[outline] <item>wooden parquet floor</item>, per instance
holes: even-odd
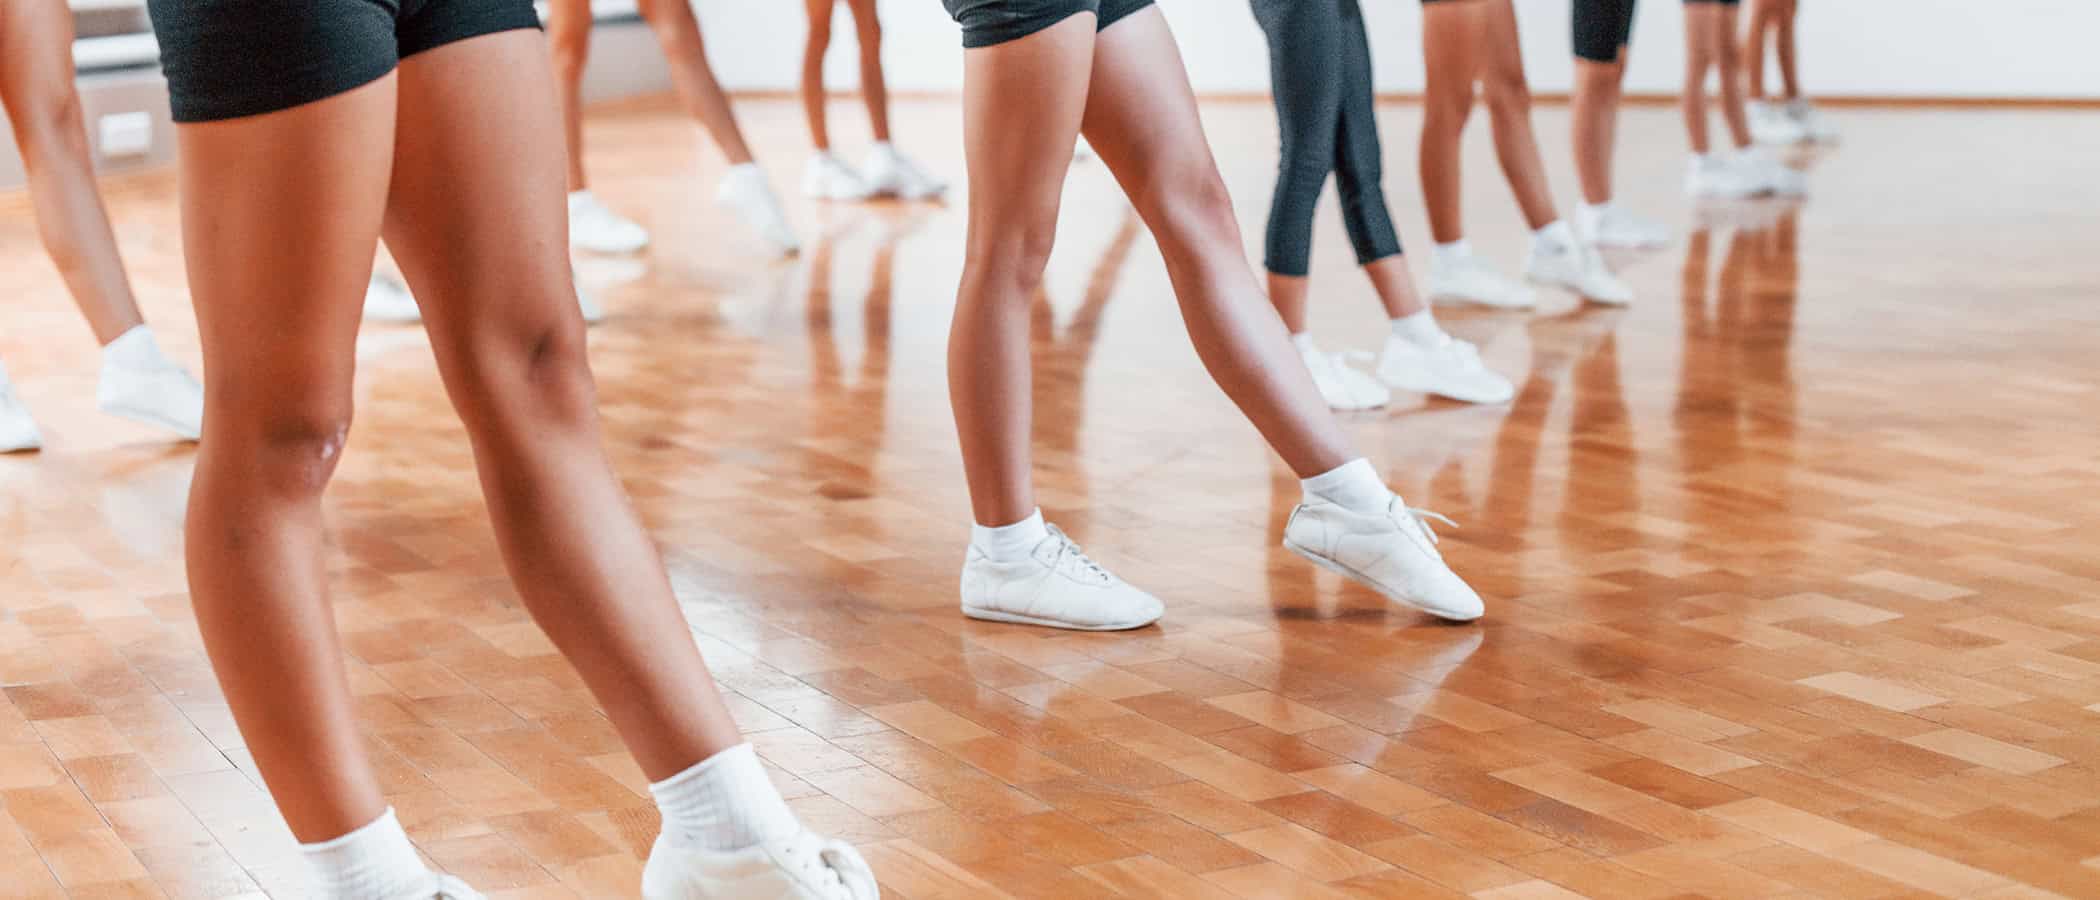
[[[1477,627],[1439,627],[1303,565],[1276,545],[1296,485],[1204,376],[1181,334],[1159,257],[1097,164],[1076,171],[1037,331],[1039,471],[1047,510],[1101,559],[1170,602],[1160,627],[1124,635],[1069,634],[965,621],[954,608],[967,515],[940,360],[960,254],[961,207],[795,208],[812,245],[801,260],[772,264],[705,199],[720,167],[665,105],[645,104],[595,116],[591,162],[601,194],[655,228],[651,257],[580,264],[613,316],[591,336],[612,448],[741,723],[802,817],[861,845],[896,898],[1289,897],[2100,897],[2100,387],[2100,258],[2093,254],[2100,120],[2088,113],[1846,110],[1847,143],[1816,158],[1810,203],[1693,213],[1676,193],[1681,139],[1671,110],[1635,108],[1624,124],[1626,202],[1686,229],[1671,250],[1622,261],[1642,300],[1628,310],[1445,316],[1523,387],[1507,408],[1403,402],[1349,425],[1410,499],[1463,522],[1443,546],[1491,603]],[[215,688],[185,600],[178,529],[191,455],[92,412],[93,349],[36,248],[23,202],[4,198],[0,230],[7,309],[0,351],[44,425],[50,449],[0,463],[0,897],[300,897],[298,862]],[[334,595],[372,752],[411,833],[429,857],[502,898],[632,897],[655,820],[640,779],[581,685],[523,613],[502,574],[458,427],[416,329],[370,327],[361,340],[360,415],[331,498]],[[110,201],[145,303],[173,348],[195,361],[168,177],[117,184]],[[1206,112],[1252,243],[1265,213],[1274,121],[1263,103],[1217,103]],[[1316,331],[1331,345],[1372,347],[1382,325],[1332,216],[1321,217]],[[1469,155],[1474,241],[1513,270],[1523,237],[1480,132]],[[1416,109],[1386,107],[1390,193],[1414,247],[1427,244],[1411,180]],[[939,170],[960,172],[953,104],[901,103],[900,135]],[[743,115],[784,187],[803,153],[797,112],[787,102],[752,101]],[[1563,195],[1571,194],[1560,109],[1538,114]]]

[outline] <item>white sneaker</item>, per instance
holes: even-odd
[[[459,878],[448,875],[433,873],[428,886],[420,886],[389,900],[486,900],[485,896],[472,888]]]
[[[926,200],[941,195],[946,189],[946,183],[931,176],[889,144],[878,144],[871,152],[863,173],[864,181],[872,193],[908,201]]]
[[[649,235],[641,225],[614,212],[597,199],[590,191],[575,191],[568,195],[569,229],[571,246],[599,253],[624,254],[639,252],[649,244]]]
[[[1435,513],[1408,507],[1395,495],[1387,509],[1377,514],[1358,513],[1327,502],[1304,503],[1295,508],[1286,527],[1283,546],[1314,563],[1365,585],[1394,601],[1451,621],[1472,621],[1484,614],[1484,604],[1476,592],[1451,571],[1436,548],[1438,539],[1423,520],[1430,517],[1451,525],[1450,521]]]
[[[407,286],[398,280],[375,273],[370,280],[365,298],[364,315],[365,320],[389,323],[416,323],[421,321],[421,312]]]
[[[1086,556],[1079,547],[1053,525],[1026,559],[1008,563],[995,562],[973,544],[968,551],[961,581],[962,612],[969,618],[1086,631],[1109,631],[1139,628],[1158,620],[1165,610],[1160,600],[1118,579]]]
[[[1485,367],[1474,344],[1444,335],[1436,345],[1426,347],[1409,339],[1394,335],[1388,337],[1377,367],[1378,378],[1389,387],[1418,393],[1438,395],[1465,402],[1488,404],[1505,403],[1514,396],[1515,388],[1509,380]]]
[[[1803,132],[1806,140],[1827,143],[1839,141],[1839,133],[1835,126],[1817,110],[1806,97],[1787,102],[1785,112]]]
[[[1796,144],[1809,139],[1809,132],[1789,113],[1788,104],[1771,101],[1754,101],[1749,104],[1747,112],[1752,136],[1759,144],[1787,145]]]
[[[1448,264],[1433,265],[1428,284],[1432,303],[1467,303],[1507,309],[1527,309],[1536,305],[1536,294],[1523,285],[1502,275],[1481,257],[1468,255]]]
[[[1526,276],[1532,283],[1565,289],[1589,300],[1610,305],[1628,305],[1635,299],[1631,288],[1613,273],[1595,248],[1579,241],[1564,244],[1556,240],[1533,239],[1526,263]]]
[[[29,410],[16,394],[4,371],[0,371],[0,454],[41,449],[41,438],[39,430]]]
[[[1690,195],[1701,198],[1734,199],[1766,195],[1772,192],[1770,174],[1741,153],[1724,155],[1714,154],[1693,157],[1688,166],[1685,178],[1685,190]]]
[[[805,829],[793,835],[734,852],[673,848],[659,838],[651,851],[642,876],[641,894],[644,900],[878,900],[880,893],[872,870],[851,844],[823,838]]]
[[[101,369],[97,391],[97,407],[104,413],[172,431],[184,440],[195,441],[200,437],[203,411],[203,391],[201,385],[181,366],[155,353],[152,360],[127,364],[106,360]]]
[[[1391,394],[1389,389],[1372,376],[1351,366],[1350,362],[1360,358],[1368,359],[1369,355],[1361,352],[1329,353],[1307,343],[1299,347],[1300,354],[1319,391],[1331,408],[1342,411],[1356,411],[1382,407],[1389,402]]]
[[[580,313],[582,318],[587,325],[597,324],[605,318],[605,313],[593,294],[587,291],[580,283],[575,283],[575,289]]]
[[[792,255],[800,251],[799,241],[763,171],[753,162],[732,167],[718,188],[717,203],[733,212],[783,255]]]
[[[811,156],[805,165],[802,180],[802,189],[805,195],[815,199],[847,202],[866,200],[875,193],[862,177],[829,151],[819,151]]]
[[[1606,204],[1601,210],[1587,205],[1577,208],[1577,232],[1585,240],[1598,247],[1625,249],[1651,249],[1667,246],[1671,240],[1670,230],[1660,224],[1645,220],[1628,212],[1614,204]]]
[[[1764,193],[1787,197],[1798,197],[1807,193],[1807,182],[1805,174],[1787,165],[1775,154],[1763,148],[1753,148],[1737,154],[1738,162],[1757,177],[1765,189]]]

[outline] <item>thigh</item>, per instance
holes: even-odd
[[[149,9],[169,90],[173,117],[178,122],[201,122],[258,115],[332,97],[382,78],[399,61],[393,6],[373,0],[148,0]]]
[[[1521,37],[1512,0],[1480,0],[1482,7],[1483,68],[1487,77],[1506,83],[1521,87],[1527,84],[1522,53]]]
[[[22,117],[42,106],[36,101],[53,92],[71,93],[75,68],[71,57],[74,36],[72,12],[64,0],[0,0],[0,105],[4,105],[10,117],[17,121],[17,141],[26,129],[19,127]]]
[[[1178,47],[1164,17],[1154,9],[1128,18],[1120,28],[1102,32],[1097,42],[1083,128],[1090,143],[1140,210],[1150,210],[1162,190],[1176,190],[1175,176],[1216,178],[1216,165],[1202,127],[1195,100]]]
[[[400,72],[400,110],[390,202],[386,211],[386,240],[425,311],[425,320],[446,381],[457,386],[464,362],[506,348],[544,349],[547,341],[580,341],[582,329],[567,251],[564,156],[555,106],[547,101],[553,86],[544,42],[538,33],[514,29],[450,43],[404,60]]]
[[[965,54],[964,137],[970,192],[969,213],[972,243],[1007,239],[1003,223],[1037,227],[1053,225],[1089,91],[1089,73],[1096,41],[1092,22],[1064,21],[1022,39],[970,50]]]
[[[184,252],[205,362],[207,449],[216,436],[239,435],[264,441],[301,434],[274,431],[348,419],[355,339],[387,194],[395,108],[394,79],[388,75],[347,92],[262,115],[177,125],[178,176]]]
[[[1486,4],[1491,0],[1431,0],[1423,4],[1423,57],[1428,93],[1452,99],[1462,95],[1469,104],[1474,84],[1480,74],[1486,33]]]
[[[1267,41],[1271,59],[1273,101],[1277,109],[1281,136],[1287,155],[1331,145],[1348,80],[1353,77],[1339,41],[1342,24],[1335,16],[1335,0],[1257,0],[1255,7]],[[1299,163],[1316,160],[1297,156]],[[1323,158],[1316,161],[1326,165],[1331,161]]]

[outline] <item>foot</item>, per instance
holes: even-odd
[[[601,322],[605,316],[604,310],[596,300],[593,294],[587,291],[579,282],[574,285],[580,314],[586,325],[592,325]]]
[[[1760,180],[1766,194],[1784,197],[1798,197],[1807,193],[1807,180],[1804,173],[1787,165],[1775,154],[1764,148],[1753,148],[1738,153],[1738,160]]]
[[[805,165],[802,181],[802,189],[805,195],[814,199],[849,202],[865,200],[875,193],[868,182],[829,151],[819,151],[810,157]]]
[[[485,896],[469,886],[463,881],[453,876],[433,873],[430,882],[427,886],[419,886],[390,900],[486,900]]]
[[[800,244],[762,170],[753,162],[732,167],[719,186],[716,203],[733,212],[783,255],[793,255],[799,251]]]
[[[98,408],[105,413],[171,431],[184,440],[195,441],[200,437],[203,408],[202,386],[183,368],[155,351],[150,359],[125,363],[106,360],[101,370],[97,393]]]
[[[934,198],[945,192],[947,185],[942,181],[933,177],[890,145],[881,143],[872,151],[863,172],[863,180],[874,194],[893,197],[907,201],[916,201]]]
[[[1631,249],[1653,249],[1667,246],[1671,239],[1670,231],[1660,224],[1640,218],[1613,204],[1607,204],[1601,210],[1586,205],[1577,211],[1578,230],[1583,239],[1600,248]]]
[[[1314,502],[1298,505],[1285,528],[1284,547],[1320,566],[1357,581],[1393,601],[1451,621],[1473,621],[1485,612],[1481,598],[1447,566],[1436,547],[1438,539],[1423,519],[1449,520],[1430,512],[1409,507],[1396,495],[1386,510],[1370,514],[1356,512],[1331,503]]]
[[[1785,109],[1787,116],[1793,120],[1803,133],[1805,140],[1823,143],[1833,143],[1839,140],[1839,133],[1835,126],[1826,118],[1804,97],[1787,102]]]
[[[1455,261],[1434,265],[1428,281],[1430,295],[1434,303],[1467,303],[1506,309],[1528,309],[1536,305],[1536,295],[1523,285],[1502,275],[1483,259],[1476,256],[1464,256]]]
[[[1441,396],[1465,402],[1488,404],[1505,403],[1514,396],[1515,388],[1509,380],[1485,367],[1474,344],[1443,335],[1433,344],[1424,344],[1395,335],[1388,337],[1377,367],[1378,378],[1386,385],[1396,389]]]
[[[1534,239],[1526,262],[1526,277],[1531,283],[1565,289],[1585,299],[1610,305],[1629,305],[1634,298],[1631,288],[1613,273],[1595,248],[1578,240],[1566,243],[1547,239]]]
[[[415,323],[421,321],[421,312],[408,288],[398,280],[375,274],[369,282],[365,299],[364,318],[369,321],[392,323]]]
[[[962,612],[974,619],[1088,631],[1128,630],[1151,624],[1163,615],[1164,605],[1156,598],[1120,580],[1086,556],[1062,531],[1053,526],[1026,559],[1003,563],[994,561],[974,545],[969,548],[961,580]]]
[[[1748,115],[1751,134],[1758,143],[1774,145],[1793,145],[1809,139],[1809,132],[1790,113],[1787,104],[1769,101],[1756,101],[1749,104]]]
[[[1744,153],[1728,154],[1712,154],[1694,157],[1689,164],[1685,178],[1685,190],[1692,197],[1710,199],[1738,199],[1772,194],[1771,175]]]
[[[643,873],[641,894],[644,900],[879,900],[879,891],[872,870],[851,844],[823,838],[805,829],[790,836],[738,851],[724,852],[676,848],[659,839],[651,851]]]
[[[0,453],[8,453],[37,450],[41,448],[41,438],[39,430],[27,407],[16,394],[11,384],[0,376]]]
[[[1368,358],[1368,354],[1325,352],[1307,341],[1298,348],[1318,390],[1331,408],[1341,411],[1356,411],[1382,407],[1390,401],[1390,390],[1371,375],[1352,367],[1349,363],[1358,355]]]
[[[649,235],[641,225],[612,211],[587,190],[568,194],[569,230],[572,247],[594,252],[616,254],[636,253],[649,244]]]

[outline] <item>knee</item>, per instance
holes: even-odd
[[[883,37],[882,25],[871,16],[856,22],[856,34],[863,58],[866,59],[879,52]]]
[[[499,333],[470,338],[464,353],[464,386],[458,401],[467,421],[536,433],[588,423],[595,408],[595,388],[589,368],[582,323],[551,316],[543,321],[523,323]]]
[[[549,47],[553,69],[564,77],[573,78],[583,71],[588,61],[591,29],[589,23],[563,23],[558,25],[550,25],[548,32]]]
[[[1473,84],[1469,82],[1462,85],[1434,86],[1426,92],[1424,98],[1424,108],[1425,128],[1432,130],[1455,130],[1463,127],[1471,113],[1475,97]]]
[[[1528,115],[1532,105],[1532,96],[1526,81],[1520,77],[1498,76],[1488,81],[1485,92],[1487,102],[1491,110],[1500,115]]]
[[[964,276],[967,293],[982,295],[1003,295],[1025,307],[1040,284],[1055,242],[1055,225],[1038,225],[1011,228],[972,230]]]
[[[231,453],[216,449],[206,459],[237,460],[238,475],[226,480],[264,495],[287,499],[308,499],[320,496],[336,469],[351,425],[351,405],[346,392],[344,397],[294,401],[272,405],[257,414],[249,403],[208,404],[206,420],[213,439],[233,446]]]
[[[820,60],[828,49],[832,37],[831,24],[828,19],[812,18],[809,24],[805,44],[806,56]]]
[[[1211,238],[1236,240],[1237,224],[1229,194],[1212,161],[1193,161],[1163,166],[1162,171],[1169,173],[1147,190],[1143,199],[1135,199],[1148,222],[1156,222],[1154,229],[1166,244],[1182,244]]]
[[[7,98],[16,108],[12,111],[26,165],[35,167],[54,154],[72,155],[84,151],[86,139],[82,107],[78,95],[70,81],[64,81],[48,88],[26,92],[28,96]]]
[[[699,51],[699,38],[696,24],[689,21],[694,14],[684,0],[639,0],[637,6],[639,14],[651,27],[660,45],[670,54],[677,55]]]

